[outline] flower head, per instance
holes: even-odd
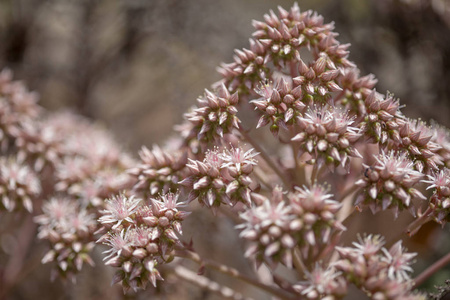
[[[141,159],[141,163],[135,167],[128,170],[128,173],[137,179],[137,181],[133,188],[134,191],[141,193],[145,196],[154,196],[161,192],[166,193],[177,188],[176,184],[183,173],[183,170],[187,162],[187,152],[183,151],[166,151],[157,146],[155,146],[150,150],[144,146],[139,153]]]
[[[24,208],[29,212],[32,212],[33,208],[33,199],[41,193],[41,184],[35,173],[26,165],[21,163],[15,159],[11,158],[3,158],[0,159],[0,195],[2,206],[8,211],[12,211],[17,209]]]
[[[220,153],[218,148],[207,151],[203,162],[189,159],[187,166],[192,174],[179,183],[191,189],[188,199],[189,203],[197,198],[201,204],[214,209],[222,204],[230,205],[234,205],[239,202],[243,202],[247,205],[251,205],[251,191],[249,187],[252,182],[250,175],[254,167],[257,163],[254,157],[259,154],[252,149],[245,152],[241,147],[232,147]]]
[[[52,272],[53,279],[58,275],[64,278],[74,279],[75,274],[81,271],[83,264],[87,263],[93,267],[94,263],[89,255],[94,246],[93,239],[93,235],[97,228],[94,214],[89,213],[85,208],[79,206],[77,202],[67,198],[59,199],[53,198],[42,205],[44,214],[37,216],[34,220],[39,224],[38,233],[38,239],[49,240],[51,248],[42,259],[42,263],[54,262],[56,265]]]
[[[283,202],[270,201],[267,197],[261,206],[250,208],[243,212],[240,216],[245,222],[237,227],[243,229],[239,236],[252,242],[246,253],[246,256],[255,256],[258,264],[266,261],[271,267],[281,262],[288,266],[292,265],[291,249],[295,246],[295,242],[292,236],[290,225],[295,218],[290,212],[290,207]],[[274,193],[278,193],[277,188],[275,188]]]
[[[299,294],[306,296],[307,299],[326,299],[327,295],[331,299],[341,299],[346,295],[347,291],[347,283],[345,279],[341,276],[341,272],[337,272],[334,268],[330,268],[324,269],[317,263],[315,267],[311,273],[307,273],[307,280],[302,282],[297,283],[293,288],[297,291],[301,293]]]
[[[435,143],[432,139],[434,133],[431,127],[427,126],[422,120],[413,120],[407,119],[400,122],[398,142],[399,142],[399,147],[406,150],[413,161],[414,159],[415,166],[418,171],[426,173],[432,170],[435,171],[439,169],[439,166],[443,164],[442,157],[437,153],[441,148],[441,146]]]
[[[415,216],[415,210],[411,200],[416,198],[424,200],[425,198],[420,191],[412,187],[419,182],[423,175],[414,168],[414,163],[408,158],[408,154],[404,152],[399,152],[391,151],[387,153],[382,152],[381,154],[375,157],[376,161],[372,166],[365,165],[364,177],[355,183],[364,188],[359,194],[356,201],[356,205],[364,204],[369,206],[373,213],[390,208],[395,208],[394,212],[397,217],[398,212],[406,208]]]
[[[242,168],[242,172],[246,173],[250,173],[253,165],[257,165],[257,161],[253,158],[260,153],[254,152],[253,148],[245,152],[241,147],[232,147],[225,150],[220,157],[224,162],[221,166],[223,168],[231,168],[231,167],[235,168],[237,172],[241,172],[241,166]]]
[[[134,290],[145,289],[149,282],[156,286],[156,280],[164,280],[155,266],[170,262],[173,258],[174,245],[182,246],[179,237],[182,233],[181,223],[190,213],[177,210],[180,206],[184,206],[184,202],[178,202],[179,194],[167,193],[151,200],[151,205],[143,204],[136,199],[129,199],[122,195],[111,200],[108,204],[111,213],[102,217],[98,220],[106,225],[119,218],[112,216],[111,210],[125,212],[120,218],[127,215],[130,220],[125,219],[127,226],[118,226],[119,223],[109,228],[108,232],[97,241],[102,243],[110,248],[103,253],[109,254],[104,258],[106,264],[118,268],[112,283],[120,283],[125,292],[132,287]],[[119,205],[120,210],[111,208]]]
[[[128,197],[123,194],[118,196],[114,196],[106,201],[106,209],[102,211],[103,215],[99,220],[101,224],[110,225],[116,223],[111,227],[118,228],[123,222],[130,223],[134,223],[134,221],[131,217],[136,211],[141,201],[141,199],[136,198],[133,196]]]
[[[410,277],[408,273],[412,273],[413,269],[409,266],[412,264],[412,260],[418,253],[407,253],[405,248],[402,247],[402,242],[398,241],[387,251],[384,247],[382,250],[385,256],[386,257],[381,259],[388,264],[388,277],[393,280],[406,281],[410,280]]]
[[[299,154],[307,153],[317,160],[318,166],[326,165],[332,169],[340,165],[346,168],[349,168],[349,157],[362,157],[354,146],[355,142],[359,139],[361,135],[356,127],[352,127],[353,121],[346,113],[340,111],[338,108],[330,106],[315,106],[309,109],[304,116],[299,118],[298,124],[301,132],[292,138],[292,141],[300,143]]]
[[[446,168],[437,172],[433,172],[431,175],[427,175],[428,180],[422,180],[429,185],[427,189],[434,189],[433,195],[431,197],[428,206],[431,210],[431,214],[438,223],[444,224],[450,220],[450,169]]]
[[[191,112],[185,114],[185,117],[191,125],[190,129],[188,128],[183,129],[189,133],[184,134],[188,143],[196,139],[201,145],[207,145],[218,141],[233,130],[239,128],[240,121],[236,115],[237,114],[237,110],[236,106],[238,102],[238,97],[237,92],[231,95],[226,86],[222,84],[215,93],[205,90],[205,96],[197,98],[198,107],[193,108]]]

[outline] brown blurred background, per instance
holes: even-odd
[[[72,109],[92,119],[100,122],[113,131],[124,146],[134,153],[140,146],[163,142],[173,131],[173,125],[180,123],[183,112],[194,103],[198,95],[220,78],[215,69],[220,62],[231,62],[234,48],[247,47],[252,28],[251,19],[262,19],[263,14],[279,5],[289,9],[294,1],[246,0],[200,0],[194,1],[170,0],[0,0],[0,68],[9,67],[15,72],[15,77],[25,81],[31,89],[41,93],[41,104],[49,110]],[[428,120],[433,119],[446,126],[450,127],[450,0],[306,0],[297,2],[302,10],[313,9],[324,15],[326,22],[334,21],[342,43],[352,43],[350,57],[362,71],[362,75],[373,73],[379,80],[377,90],[382,93],[390,91],[400,98],[407,116]],[[14,299],[99,299],[119,297],[116,289],[109,288],[110,270],[100,267],[81,276],[78,287],[47,284],[48,267],[25,278]],[[231,225],[216,229],[211,216],[202,216],[204,236],[218,236],[218,232],[230,230]],[[191,293],[190,299],[217,299],[198,290],[187,288],[185,295]],[[226,252],[221,254],[224,260],[229,259]]]

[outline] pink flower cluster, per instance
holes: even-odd
[[[21,83],[13,81],[9,71],[0,72],[0,213],[16,213],[30,218],[35,211],[34,221],[38,224],[38,238],[48,242],[49,249],[41,262],[54,264],[54,276],[72,279],[85,263],[93,265],[92,250],[95,246],[104,247],[105,265],[117,268],[112,283],[120,283],[125,292],[163,284],[164,276],[177,276],[210,291],[231,297],[238,294],[214,281],[205,281],[180,263],[188,259],[200,264],[199,274],[210,268],[283,299],[342,299],[351,294],[350,283],[373,299],[425,299],[424,295],[414,291],[417,283],[411,276],[414,253],[407,253],[399,239],[387,250],[381,235],[366,235],[351,247],[342,246],[354,239],[343,232],[354,225],[352,217],[369,208],[373,214],[387,210],[393,211],[395,218],[408,209],[413,219],[404,232],[411,235],[431,220],[443,225],[450,220],[450,133],[445,127],[406,118],[401,111],[400,101],[390,94],[382,95],[375,90],[376,78],[372,75],[360,76],[360,70],[348,59],[349,45],[339,43],[332,23],[326,24],[321,16],[311,11],[302,12],[295,3],[289,11],[281,8],[264,16],[264,21],[253,21],[255,29],[249,48],[235,51],[234,61],[219,68],[222,79],[197,99],[196,105],[184,115],[185,121],[178,129],[177,147],[142,147],[138,162],[126,155],[108,133],[81,118],[67,113],[46,114],[36,103],[36,95],[27,91]],[[188,205],[191,211],[207,208],[213,212],[215,221],[232,220],[245,249],[241,255],[258,267],[264,264],[269,271],[263,281],[248,277],[238,271],[202,257],[182,233],[182,223],[191,212],[178,210]],[[279,265],[294,272],[280,272]]]

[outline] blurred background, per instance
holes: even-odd
[[[279,5],[288,9],[295,1],[251,0],[193,0],[0,0],[0,68],[8,67],[14,71],[16,78],[25,81],[30,88],[40,93],[42,106],[50,110],[72,109],[112,130],[125,148],[134,153],[143,145],[162,143],[173,131],[173,125],[181,123],[182,115],[203,91],[220,78],[215,69],[221,62],[232,62],[233,49],[247,47],[252,30],[251,19],[262,19],[263,14]],[[297,2],[302,10],[314,9],[325,17],[326,22],[334,21],[341,43],[351,43],[350,58],[361,70],[362,75],[373,73],[379,79],[377,90],[382,93],[390,90],[406,106],[403,110],[407,116],[429,120],[433,119],[450,128],[450,0],[306,0]],[[30,273],[14,295],[15,299],[121,299],[120,290],[109,287],[111,271],[103,267],[100,260],[97,268],[84,272],[79,285],[48,284],[48,267]],[[219,240],[233,225],[217,225],[212,216],[198,215],[203,223],[191,224],[191,234],[202,231],[204,237]],[[436,248],[428,258],[430,262],[442,256],[438,249],[449,249],[448,240],[432,240],[428,236],[417,239],[414,250],[419,252],[432,246]],[[188,287],[178,287],[176,295],[191,295],[189,299],[217,299],[207,293]],[[227,257],[227,251],[217,250],[223,262],[239,265],[241,261]],[[212,253],[224,242],[212,241],[205,251]],[[443,271],[435,283],[450,277],[450,271]],[[150,292],[129,297],[149,298]],[[420,262],[416,267],[423,268],[429,262]],[[377,226],[383,226],[381,215]]]

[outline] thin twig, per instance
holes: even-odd
[[[342,202],[342,201],[353,193],[360,189],[360,186],[353,184],[352,185],[342,192],[338,200],[338,202]]]
[[[432,216],[430,215],[431,211],[432,211],[430,207],[424,212],[426,213],[423,214],[414,221],[411,223],[410,223],[405,232],[406,232],[407,235],[411,237],[413,235],[426,223],[432,220]]]
[[[225,299],[242,300],[252,300],[252,298],[245,297],[241,294],[237,292],[232,289],[222,285],[210,279],[203,276],[200,276],[188,269],[180,265],[176,265],[178,266],[173,267],[174,274],[180,278],[200,287],[201,288],[212,292],[219,295]]]
[[[318,168],[317,162],[315,162],[313,166],[312,172],[311,173],[310,182],[310,186],[313,186],[317,180],[318,172],[319,171]]]
[[[413,288],[417,288],[419,286],[431,276],[439,270],[444,267],[450,264],[450,252],[430,266],[420,274],[414,279],[414,284]]]
[[[303,278],[304,275],[307,274],[308,271],[300,256],[299,251],[297,248],[293,248],[292,251],[293,262],[296,269],[301,278]]]
[[[216,262],[201,258],[197,253],[187,250],[176,250],[176,256],[186,258],[191,260],[201,265],[202,266],[209,267],[229,276],[236,278],[253,286],[261,289],[269,293],[282,299],[293,299],[293,297],[286,292],[282,290],[275,287],[264,284],[252,278],[246,276],[242,274],[236,269],[220,264]]]
[[[305,164],[300,161],[297,152],[296,146],[293,142],[291,145],[292,153],[295,164],[295,173],[294,171],[295,179],[295,184],[298,186],[306,185],[307,184]]]

